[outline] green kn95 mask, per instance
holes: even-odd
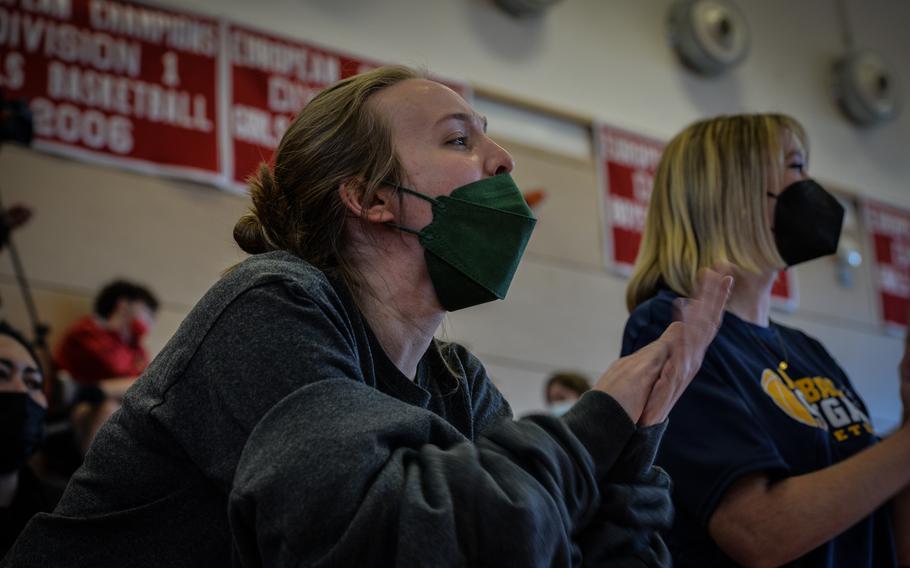
[[[389,222],[395,228],[417,235],[424,250],[429,274],[440,304],[449,312],[499,299],[505,296],[536,223],[536,219],[510,175],[506,173],[490,177],[456,188],[450,195],[434,197],[394,184],[390,184],[400,190],[430,202],[432,207],[433,220],[419,231]]]

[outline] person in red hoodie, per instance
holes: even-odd
[[[146,287],[119,279],[104,287],[95,300],[94,313],[79,320],[66,332],[56,352],[56,361],[59,369],[67,371],[73,380],[82,385],[95,385],[104,380],[138,377],[148,364],[148,354],[141,342],[154,323],[159,301]]]
[[[94,313],[83,317],[67,330],[57,348],[55,360],[59,370],[67,373],[78,386],[72,418],[83,452],[87,450],[98,428],[119,406],[123,392],[143,372],[149,361],[148,353],[141,342],[154,323],[159,301],[145,286],[122,280],[117,280],[105,286],[94,300]]]

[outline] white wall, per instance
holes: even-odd
[[[8,145],[0,150],[0,187],[5,205],[24,203],[34,211],[34,217],[13,235],[42,320],[51,326],[50,344],[55,345],[65,327],[89,311],[98,288],[117,277],[146,283],[161,300],[158,321],[149,338],[148,349],[157,354],[191,308],[227,267],[244,258],[232,238],[233,226],[248,204],[245,198],[196,184],[156,178],[47,155]],[[3,316],[25,330],[29,325],[22,298],[16,282],[9,252],[0,252],[0,304]]]
[[[665,22],[670,0],[564,0],[542,19],[519,21],[502,13],[488,0],[159,0],[160,4],[217,16],[380,60],[425,66],[435,73],[666,139],[696,118],[724,112],[776,110],[793,114],[804,123],[812,139],[811,173],[844,189],[910,207],[910,111],[896,121],[872,130],[857,129],[841,117],[829,97],[828,73],[831,60],[843,50],[834,0],[739,0],[753,31],[752,52],[743,65],[729,76],[709,81],[684,72],[667,46]],[[466,342],[481,355],[519,413],[540,406],[540,383],[551,370],[570,367],[598,374],[616,355],[626,314],[623,302],[625,282],[604,269],[596,233],[573,230],[561,240],[562,229],[596,223],[596,186],[590,185],[542,207],[540,229],[507,301],[453,315],[448,325],[447,336]],[[203,265],[160,266],[160,275],[129,264],[87,274],[71,259],[35,273],[42,294],[67,293],[87,298],[93,288],[114,273],[152,277],[177,318],[217,275],[212,272],[238,254],[229,243],[231,224],[243,203],[202,188],[68,163],[55,158],[0,155],[0,169],[27,187],[34,169],[55,168],[74,178],[74,194],[99,184],[112,196],[170,210],[197,207],[200,230],[182,229],[185,239],[200,239],[212,246]],[[870,405],[878,427],[894,425],[899,412],[895,371],[902,342],[879,332],[871,287],[865,273],[852,291],[839,290],[833,281],[830,263],[821,261],[799,271],[801,310],[781,318],[821,338],[850,373]],[[910,98],[910,3],[903,0],[847,1],[857,44],[882,51],[897,67]],[[585,150],[584,130],[572,125],[519,115],[488,101],[478,102],[490,116],[491,132],[579,157]],[[146,228],[155,255],[180,244],[167,220]],[[117,234],[83,222],[79,230],[97,230],[97,239],[80,241],[86,246]],[[39,228],[25,228],[22,247],[36,255],[48,251],[28,249],[27,237],[38,239]],[[65,202],[50,198],[47,209],[75,207],[79,202],[70,195]],[[141,242],[115,248],[108,242],[100,246],[141,255]],[[45,187],[47,196],[65,195],[61,187]],[[100,222],[119,216],[108,211]],[[10,268],[0,266],[7,282]],[[32,266],[45,260],[30,257]]]

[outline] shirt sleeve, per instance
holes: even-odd
[[[670,555],[660,535],[660,531],[669,529],[672,523],[673,511],[670,493],[671,481],[666,471],[653,464],[667,421],[660,424],[636,430],[606,474],[606,482],[601,484],[601,503],[594,519],[574,539],[578,546],[582,564],[586,566],[612,567],[633,566],[662,567],[671,565]],[[501,394],[489,380],[480,363],[466,351],[469,363],[465,367],[469,374],[475,375],[474,390],[475,416],[482,418],[486,416],[511,416],[511,412]],[[566,417],[580,433],[587,417],[577,420],[574,413]],[[486,427],[478,426],[477,430],[482,432]]]
[[[516,421],[498,420],[471,444],[434,413],[400,402],[362,384],[345,380],[328,380],[299,389],[271,410],[255,429],[244,450],[230,498],[230,521],[236,548],[244,566],[417,566],[508,565],[531,566],[571,565],[579,553],[572,536],[589,522],[600,503],[598,470],[608,470],[635,427],[609,395],[586,396],[574,419],[597,418],[612,440],[600,446],[587,446],[563,419],[541,416]]]
[[[669,475],[660,467],[653,465],[667,422],[637,430],[625,447],[616,463],[609,473],[607,482],[604,486],[600,509],[595,518],[578,537],[584,566],[613,567],[668,567],[672,565],[671,557],[660,533],[670,528],[673,518],[673,510],[670,493],[671,481]]]
[[[732,483],[750,473],[764,472],[773,477],[785,476],[789,469],[771,437],[762,427],[739,389],[734,386],[739,378],[730,375],[715,341],[709,348],[699,372],[671,411],[667,430],[655,462],[668,472],[673,481],[673,499],[675,505],[706,527],[719,502]],[[623,354],[634,352],[659,336],[672,320],[671,303],[658,298],[632,314],[624,334]]]

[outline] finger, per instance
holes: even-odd
[[[674,323],[680,326],[678,335],[673,337],[678,344],[676,348],[686,352],[701,349],[713,339],[719,322],[715,320],[713,313],[705,309],[693,300],[688,302],[680,302],[675,305],[676,314]]]
[[[663,398],[660,393],[655,384],[655,388],[651,391],[640,416],[639,423],[644,426],[649,426],[660,422],[660,418],[664,405]]]
[[[653,344],[658,344],[663,351],[664,355],[662,359],[661,364],[674,353],[681,350],[685,352],[685,345],[686,341],[685,334],[685,326],[683,322],[679,321],[674,321],[669,325]]]
[[[671,343],[669,360],[672,365],[671,369],[681,376],[688,383],[700,367],[706,351],[716,334],[718,327],[717,323],[704,321],[694,325],[687,315],[682,322],[675,322],[671,325],[680,326],[674,329],[679,330],[677,334],[668,334],[668,339]]]
[[[661,374],[658,380],[660,384],[668,405],[667,412],[686,388],[692,380],[699,365],[697,364],[693,366],[691,358],[686,357],[682,355],[678,357],[671,356],[661,370]]]
[[[729,290],[728,287],[732,280],[732,276],[706,268],[701,268],[696,277],[696,284],[694,298],[712,303],[719,301],[724,301],[726,295]]]
[[[693,299],[706,314],[721,314],[731,291],[733,282],[733,277],[703,267],[699,272],[696,282],[696,287]]]
[[[654,384],[648,398],[644,408],[639,422],[646,426],[655,424],[663,421],[668,415],[675,402],[675,393],[684,390],[675,385],[677,377],[676,372],[671,370],[672,365],[669,361],[661,371],[661,375]]]
[[[734,277],[729,275],[722,276],[718,285],[717,295],[712,298],[713,300],[712,310],[721,315],[731,295],[734,283]]]
[[[688,327],[695,328],[698,334],[706,335],[704,343],[709,344],[722,320],[724,310],[732,285],[732,276],[723,276],[718,273],[704,269],[695,295],[691,300],[679,302],[675,306],[676,318]]]

